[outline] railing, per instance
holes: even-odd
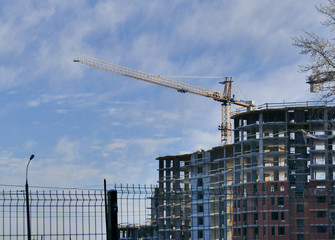
[[[306,101],[304,102],[292,102],[272,103],[266,103],[253,107],[252,110],[256,110],[273,109],[285,108],[302,107],[312,107],[331,106],[335,106],[335,102],[333,101]],[[239,108],[234,111],[232,111],[232,116],[238,114],[243,113],[249,111],[249,109],[245,108]]]

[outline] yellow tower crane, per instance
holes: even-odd
[[[159,85],[170,88],[175,89],[179,92],[184,93],[188,92],[189,93],[196,94],[202,96],[211,98],[214,100],[222,103],[221,125],[219,125],[219,129],[221,132],[221,144],[227,144],[231,143],[232,131],[230,115],[231,115],[231,103],[252,109],[253,105],[253,101],[236,100],[231,97],[232,77],[225,77],[225,81],[221,82],[224,86],[224,91],[222,92],[215,91],[196,86],[173,80],[157,75],[151,74],[121,66],[78,53],[77,57],[74,61],[90,67],[113,73],[119,75],[129,77],[135,79],[140,80]]]

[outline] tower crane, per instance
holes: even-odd
[[[246,107],[251,110],[253,106],[253,101],[235,100],[231,95],[232,81],[232,77],[225,77],[225,81],[221,82],[224,86],[224,91],[222,92],[211,90],[185,83],[177,81],[158,75],[147,73],[111,63],[104,61],[85,55],[78,53],[77,58],[73,60],[73,61],[90,67],[135,79],[144,81],[155,84],[174,89],[182,93],[186,93],[186,92],[210,98],[216,101],[221,102],[222,108],[221,120],[221,124],[218,129],[221,131],[221,144],[227,144],[231,143],[232,131],[230,116],[231,116],[231,103],[241,106]]]

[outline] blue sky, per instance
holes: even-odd
[[[327,32],[319,23],[324,19],[315,11],[314,4],[327,1],[299,0],[293,1],[281,0],[268,1],[264,0],[206,1],[195,0],[129,1],[118,0],[76,1],[2,1],[0,8],[0,101],[2,105],[0,113],[2,136],[0,140],[0,184],[25,184],[25,168],[31,153],[36,155],[29,168],[29,184],[36,186],[60,186],[65,187],[102,186],[104,177],[108,183],[155,184],[158,178],[156,157],[191,152],[220,145],[220,137],[217,127],[220,122],[220,104],[210,99],[189,94],[181,94],[174,90],[88,68],[72,62],[77,52],[153,74],[172,76],[232,76],[247,98],[255,100],[257,105],[267,102],[300,101],[317,99],[309,94],[304,74],[299,72],[299,65],[307,63],[309,58],[299,55],[299,50],[292,47],[292,37],[301,35],[303,29],[314,31],[327,36]],[[177,80],[215,90],[223,91],[217,79],[188,79]],[[244,95],[239,95],[233,86],[237,98],[244,99]]]

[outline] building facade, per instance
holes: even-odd
[[[335,107],[315,102],[314,103],[266,104],[252,111],[238,112],[233,115],[234,128],[233,132],[234,140],[232,144],[216,147],[206,151],[200,151],[189,154],[159,157],[159,175],[158,232],[159,239],[314,239],[335,239],[335,183],[334,179],[335,127]]]

